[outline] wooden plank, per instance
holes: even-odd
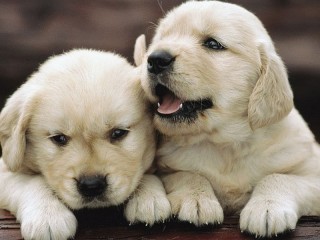
[[[16,222],[15,218],[8,212],[4,210],[0,209],[0,239],[3,240],[13,240],[22,239],[22,237],[20,233],[20,224]]]
[[[209,240],[247,240],[256,239],[256,237],[240,232],[238,223],[239,218],[235,216],[227,217],[222,225],[218,226],[209,226],[197,228],[192,225],[174,220],[160,224],[156,224],[151,227],[140,224],[130,226],[122,216],[122,208],[110,208],[108,209],[82,210],[74,213],[77,217],[79,224],[75,240],[119,239],[149,239],[158,240],[162,239],[179,240],[200,240],[204,239]],[[320,239],[320,217],[311,217],[302,217],[295,230],[279,236],[273,239],[282,240],[291,240]],[[0,210],[0,239],[13,240],[21,239],[20,229],[13,216],[4,210]]]

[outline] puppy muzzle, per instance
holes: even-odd
[[[169,52],[162,50],[157,50],[150,54],[147,60],[148,64],[147,67],[148,71],[150,74],[154,74],[156,75],[161,73],[169,68],[173,63],[175,59]]]
[[[101,195],[106,191],[107,185],[107,181],[105,176],[99,175],[95,175],[91,176],[82,176],[78,179],[76,180],[77,182],[77,188],[82,197],[89,198],[93,198],[97,197]]]

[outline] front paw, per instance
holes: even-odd
[[[245,231],[255,235],[257,237],[268,237],[275,236],[288,230],[294,229],[298,220],[298,216],[293,203],[287,201],[283,202],[262,197],[253,197],[247,204],[242,211],[240,217],[240,227],[242,231]]]
[[[129,200],[125,207],[125,211],[124,213],[126,218],[131,224],[141,222],[151,226],[157,222],[163,222],[171,216],[171,207],[166,195],[164,188],[160,180],[155,176],[150,175],[146,175],[143,180],[141,184]]]
[[[22,212],[20,219],[21,223],[21,232],[23,237],[27,240],[31,239],[42,240],[66,240],[70,238],[73,238],[76,232],[77,225],[77,221],[73,213],[62,203],[58,200],[55,200],[46,206],[36,206],[25,208]]]
[[[172,207],[173,214],[178,217],[179,220],[183,221],[187,221],[197,226],[212,224],[222,224],[224,217],[223,210],[220,204],[215,197],[205,193],[189,194],[181,194],[181,192],[173,192],[168,195],[168,197]]]
[[[182,171],[167,175],[162,178],[166,189],[173,213],[178,219],[192,223],[197,226],[211,224],[219,224],[223,222],[223,210],[215,195],[210,182],[202,176],[196,173],[184,172]]]

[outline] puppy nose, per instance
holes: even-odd
[[[169,53],[167,51],[159,50],[160,51],[155,51],[149,55],[148,59],[147,60],[148,63],[147,68],[150,73],[157,74],[161,73],[163,71],[169,67],[174,60],[174,57]]]
[[[99,175],[96,175],[92,176],[81,176],[77,182],[77,186],[78,190],[82,196],[89,197],[95,197],[100,195],[105,191],[107,184],[106,177],[104,176]]]

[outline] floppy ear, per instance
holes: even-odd
[[[22,165],[24,157],[26,146],[26,133],[34,106],[34,101],[33,97],[34,95],[35,89],[27,82],[10,97],[7,102],[0,114],[0,140],[2,148],[2,157],[7,166],[11,171],[15,171],[19,170]]]
[[[146,41],[145,36],[146,35],[142,34],[136,40],[134,48],[134,61],[136,66],[138,66],[142,64],[143,58],[146,53]]]
[[[261,44],[259,48],[261,61],[261,74],[254,88],[249,100],[248,111],[249,122],[252,129],[254,130],[277,122],[289,114],[293,107],[293,94],[289,82],[285,66],[280,58],[273,49],[267,52],[264,44]]]

